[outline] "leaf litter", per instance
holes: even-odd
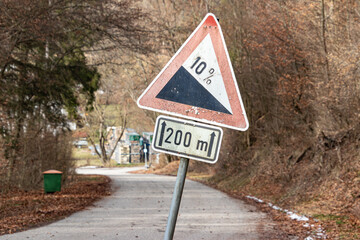
[[[110,189],[110,178],[105,176],[93,175],[75,175],[70,183],[64,186],[61,191],[50,194],[45,194],[43,190],[34,190],[26,191],[18,189],[13,189],[5,193],[1,193],[0,204],[0,235],[9,234],[25,230],[34,227],[40,226],[67,217],[73,213],[84,209],[90,206],[97,200],[103,197],[111,194]]]

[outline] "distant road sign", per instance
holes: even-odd
[[[248,122],[226,46],[220,26],[214,14],[209,13],[172,58],[148,87],[139,98],[137,103],[139,107],[150,110],[187,118],[212,124],[244,131],[248,128]]]
[[[157,151],[192,159],[209,163],[214,163],[217,161],[221,144],[223,133],[221,128],[175,118],[163,116],[159,116],[156,122],[154,134],[154,139],[152,147]]]

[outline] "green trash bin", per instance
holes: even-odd
[[[61,181],[62,173],[61,171],[53,170],[50,170],[43,172],[44,178],[44,189],[45,193],[53,193],[59,191],[61,191]]]

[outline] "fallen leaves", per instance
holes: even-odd
[[[92,205],[97,200],[105,196],[110,195],[110,180],[107,176],[89,175],[76,175],[68,186],[63,187],[62,191],[51,194],[45,194],[43,190],[24,191],[16,189],[6,193],[1,193],[0,206],[0,235],[9,234],[27,229],[31,227],[42,225],[68,216],[73,213]]]

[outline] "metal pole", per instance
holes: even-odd
[[[144,161],[145,163],[145,168],[148,168],[147,159],[147,147],[145,141],[143,144]]]
[[[170,210],[168,218],[167,225],[165,233],[164,240],[172,240],[174,234],[177,218],[181,200],[183,189],[185,182],[186,176],[189,160],[188,158],[181,158],[180,161],[178,172],[172,199]]]
[[[145,163],[145,168],[149,168],[148,164],[147,163],[147,157],[146,159],[147,155],[147,151],[146,153],[147,150],[146,150],[144,155]]]
[[[129,163],[131,163],[131,144],[130,142],[129,149]]]

